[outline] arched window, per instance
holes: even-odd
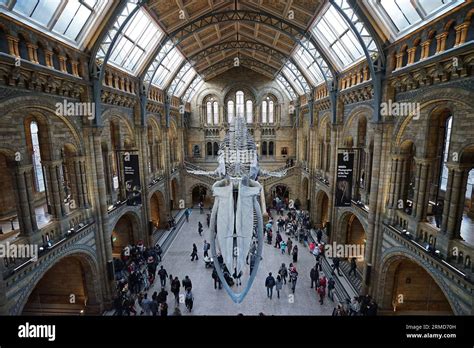
[[[448,169],[446,165],[446,163],[448,160],[451,134],[452,124],[452,116],[449,116],[447,120],[446,121],[446,127],[444,140],[443,154],[442,158],[443,162],[442,173],[440,180],[440,187],[442,191],[446,191],[448,178]]]
[[[207,103],[207,114],[206,123],[208,124],[212,124],[212,104],[209,100]]]
[[[268,154],[269,156],[273,156],[274,154],[274,143],[275,142],[271,141],[270,140],[268,150]]]
[[[268,102],[264,101],[262,103],[262,114],[261,112],[262,116],[262,123],[267,123],[267,103]]]
[[[253,122],[253,104],[251,100],[247,100],[246,105],[246,119],[248,124],[254,123]]]
[[[213,146],[211,142],[208,142],[206,145],[206,155],[208,156],[212,156],[213,154]]]
[[[44,192],[45,190],[44,180],[41,162],[41,154],[39,140],[38,131],[39,131],[37,123],[34,121],[30,123],[30,129],[32,148],[32,160],[35,177],[35,188],[37,192]]]
[[[228,123],[232,123],[232,121],[234,117],[234,102],[231,100],[228,101],[227,113],[228,119]]]
[[[236,91],[236,116],[239,117],[244,117],[244,94],[242,91],[238,91],[237,93]]]
[[[219,146],[217,142],[214,142],[213,147],[213,154],[214,156],[218,156]]]
[[[213,114],[214,120],[213,118],[214,124],[214,125],[218,125],[219,123],[219,109],[218,102],[216,101],[214,101],[213,106]]]
[[[267,143],[265,140],[262,144],[262,156],[267,156]]]
[[[274,103],[273,101],[269,101],[268,106],[268,123],[273,124],[274,122]]]

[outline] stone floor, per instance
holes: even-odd
[[[208,236],[209,231],[206,227],[206,216],[195,209],[189,218],[189,222],[184,224],[182,228],[163,258],[163,265],[170,275],[177,276],[181,281],[187,274],[193,282],[194,306],[192,313],[187,312],[184,303],[179,305],[183,315],[236,315],[240,313],[247,315],[257,315],[261,312],[267,315],[331,315],[334,305],[327,297],[324,304],[320,306],[315,289],[310,288],[309,272],[314,263],[314,258],[309,252],[307,248],[299,244],[299,257],[296,265],[299,275],[294,297],[288,285],[284,285],[278,300],[275,289],[272,299],[267,298],[266,290],[264,283],[269,271],[275,275],[283,261],[287,266],[292,261],[289,255],[282,255],[276,248],[265,243],[263,254],[263,259],[260,264],[256,278],[251,289],[242,303],[236,304],[230,299],[225,290],[215,290],[210,268],[205,268],[202,255],[202,248],[203,242]],[[190,262],[190,255],[193,242],[197,245],[199,253],[199,261]],[[168,297],[169,313],[174,311],[174,296],[170,293],[169,279],[165,287],[169,293]],[[160,283],[157,279],[149,291],[149,297],[155,291],[160,291]],[[204,228],[203,237],[199,236],[197,230],[198,220],[203,223]],[[234,286],[233,291],[240,292],[243,288]],[[248,268],[244,271],[248,273]]]

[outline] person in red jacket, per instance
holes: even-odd
[[[321,273],[318,284],[319,286],[323,286],[325,290],[327,283],[327,279],[324,274],[325,273]]]
[[[323,305],[323,300],[325,296],[326,292],[325,287],[321,285],[317,288],[317,293],[319,294],[320,298],[320,304]]]

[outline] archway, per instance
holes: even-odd
[[[278,209],[282,206],[287,207],[289,202],[289,196],[290,192],[288,186],[284,184],[278,184],[274,186],[273,186],[270,191],[270,202],[272,202],[272,206],[274,209]]]
[[[349,244],[361,245],[365,245],[366,240],[366,236],[364,228],[358,218],[353,214],[351,214],[350,218],[349,216],[346,232],[346,243]]]
[[[382,309],[392,310],[394,315],[427,315],[453,315],[453,310],[446,296],[432,276],[421,266],[417,263],[405,257],[395,257],[386,269],[386,280],[383,289],[383,299],[381,305]]]
[[[0,240],[3,239],[3,235],[20,228],[17,209],[17,202],[15,189],[16,187],[13,174],[14,168],[14,163],[10,158],[10,157],[0,152],[0,189],[2,193],[0,196]]]
[[[149,232],[152,233],[155,228],[158,229],[165,228],[167,222],[166,219],[166,208],[163,194],[159,191],[155,191],[150,198],[150,220],[153,226],[153,230]]]
[[[171,182],[171,199],[172,201],[170,207],[171,205],[172,209],[178,209],[179,206],[178,201],[177,194],[178,196],[178,186],[177,179],[175,178],[173,178]]]
[[[319,228],[323,228],[327,226],[329,222],[329,198],[326,192],[322,191],[321,191],[317,194],[316,199],[316,213],[315,226]]]
[[[195,207],[201,202],[203,202],[205,207],[211,205],[211,203],[212,197],[209,195],[208,188],[203,185],[196,185],[192,190],[192,203],[193,207]]]
[[[302,184],[301,197],[302,208],[309,209],[310,209],[310,200],[308,195],[309,191],[309,182],[308,178],[304,177],[302,180]]]
[[[96,294],[94,285],[98,281],[90,263],[80,256],[75,255],[65,257],[59,261],[47,271],[36,285],[30,295],[22,311],[22,315],[75,315],[92,314],[96,315],[100,314],[100,308]]]
[[[138,230],[139,226],[136,218],[130,213],[126,213],[118,220],[114,227],[112,231],[111,237],[112,245],[112,252],[113,256],[119,258],[123,250],[126,246],[135,244],[139,238],[139,232]]]

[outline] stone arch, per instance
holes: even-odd
[[[300,198],[302,206],[304,209],[308,209],[309,202],[310,198],[309,197],[310,192],[309,191],[309,180],[307,177],[303,177],[301,181],[301,198]]]
[[[355,244],[362,244],[368,230],[366,219],[363,218],[359,212],[351,208],[347,208],[339,217],[339,221],[337,225],[337,241],[342,243]],[[356,226],[358,230],[353,230]],[[362,231],[359,229],[362,228]]]
[[[359,123],[361,118],[365,118],[366,125],[368,124],[370,119],[370,117],[373,113],[373,109],[366,105],[362,105],[355,108],[350,113],[344,123],[343,134],[341,138],[342,140],[352,135],[356,140],[355,146],[360,142],[358,137],[358,133]],[[366,126],[366,138],[368,131],[368,127]],[[351,133],[351,130],[356,130],[356,133]],[[357,126],[356,124],[357,121]]]
[[[191,186],[188,192],[189,197],[191,197],[191,202],[193,207],[197,207],[198,202],[199,204],[200,198],[197,192],[200,188],[205,190],[205,195],[204,200],[203,202],[205,207],[210,206],[212,206],[213,200],[212,192],[212,188],[210,186],[203,183],[195,183],[195,184]]]
[[[424,270],[431,279],[439,288],[449,304],[450,308],[454,314],[458,315],[462,314],[462,310],[455,298],[455,295],[445,281],[445,277],[441,272],[430,265],[426,260],[421,258],[410,250],[403,247],[394,247],[385,251],[383,257],[382,255],[381,267],[377,298],[379,304],[382,309],[389,309],[393,311],[394,300],[393,302],[394,279],[396,268],[400,262],[400,261],[407,260],[417,265]],[[403,300],[407,300],[405,295]]]
[[[33,292],[40,281],[53,267],[63,260],[69,257],[74,257],[80,259],[81,263],[87,269],[86,273],[89,279],[86,279],[88,294],[88,302],[91,306],[90,313],[96,315],[100,314],[103,308],[101,303],[102,299],[102,292],[100,284],[99,269],[96,259],[96,251],[91,247],[84,245],[73,245],[72,247],[61,252],[44,262],[38,265],[28,281],[28,286],[25,286],[17,296],[15,304],[9,310],[9,315],[20,315],[23,311],[27,303],[30,296]],[[86,309],[86,314],[89,312]]]
[[[144,240],[143,229],[141,225],[141,220],[140,216],[134,210],[129,210],[118,216],[112,221],[108,223],[111,227],[108,238],[111,238],[113,251],[114,254],[120,254],[122,248],[129,244],[135,244],[140,240]],[[114,242],[114,237],[116,239]]]
[[[165,202],[165,195],[161,190],[156,190],[149,194],[150,220],[155,228],[160,229],[165,228],[167,223],[167,214],[169,213]]]
[[[315,206],[316,210],[315,221],[315,226],[319,228],[325,227],[330,220],[329,193],[324,190],[320,190],[316,193]]]

